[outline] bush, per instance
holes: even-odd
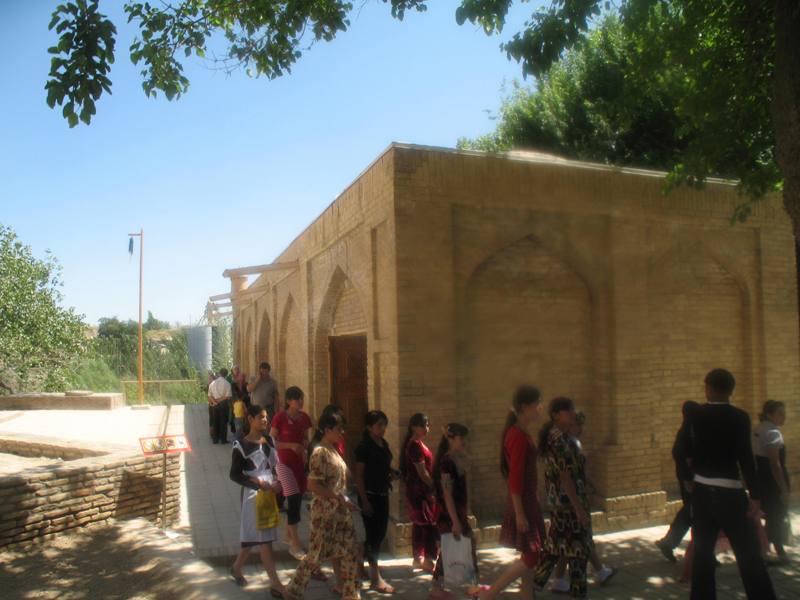
[[[75,389],[90,390],[94,392],[120,392],[122,388],[119,377],[115,374],[103,358],[99,356],[89,356],[82,359],[67,371],[66,379],[68,388]]]

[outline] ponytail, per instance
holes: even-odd
[[[508,462],[505,455],[504,446],[506,434],[518,422],[518,415],[526,406],[539,403],[541,398],[540,392],[537,387],[526,385],[521,385],[515,392],[512,402],[512,408],[508,413],[504,427],[501,434],[500,443],[500,471],[504,479],[508,479],[509,469]]]
[[[441,477],[441,463],[442,459],[450,450],[450,439],[457,437],[466,437],[470,430],[465,426],[459,423],[449,423],[443,430],[443,434],[436,451],[432,475],[432,479],[436,490],[440,489]]]

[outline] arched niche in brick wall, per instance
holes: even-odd
[[[592,296],[584,278],[563,257],[548,251],[537,237],[531,235],[518,240],[489,257],[475,269],[467,283],[462,318],[459,329],[464,337],[459,358],[459,412],[465,415],[472,432],[472,483],[475,490],[499,490],[505,487],[498,469],[500,434],[510,406],[514,389],[521,383],[535,384],[542,390],[545,401],[557,395],[571,396],[592,419],[593,384],[592,371]],[[473,508],[480,519],[497,519],[504,509],[505,494],[476,493],[473,497]]]
[[[305,335],[300,317],[299,309],[292,295],[288,294],[281,314],[278,337],[277,375],[280,385],[285,389],[290,386],[298,386],[302,388],[306,385],[306,377],[304,372],[307,366],[307,359],[304,355],[305,344],[304,339]]]
[[[671,451],[675,434],[681,423],[681,405],[687,400],[704,401],[703,378],[710,369],[719,367],[729,369],[738,380],[733,402],[748,411],[753,409],[753,381],[754,373],[750,294],[744,277],[703,243],[695,241],[673,245],[648,263],[648,335],[643,339],[641,355],[649,358],[650,372],[646,374],[652,402],[648,417],[652,443],[659,451],[662,487],[676,493],[678,489]]]
[[[256,355],[254,358],[255,366],[265,361],[268,362],[272,359],[270,350],[271,334],[271,322],[267,313],[266,307],[262,313],[258,330],[258,338],[255,345],[256,351]]]
[[[256,373],[255,367],[253,328],[252,318],[248,316],[244,330],[244,334],[241,340],[241,355],[244,366],[248,373]]]
[[[362,291],[357,288],[338,264],[332,271],[317,317],[313,343],[313,371],[311,375],[314,392],[314,416],[330,401],[331,387],[329,365],[329,337],[342,335],[367,334],[367,323]]]

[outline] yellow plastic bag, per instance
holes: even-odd
[[[271,490],[268,491],[258,490],[255,501],[256,517],[256,525],[257,529],[262,530],[274,528],[278,526],[279,522],[279,512],[275,493]]]

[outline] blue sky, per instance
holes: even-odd
[[[516,32],[538,3],[516,4],[502,37],[488,37],[479,29],[454,23],[455,0],[433,0],[427,14],[409,13],[403,23],[392,20],[387,6],[377,0],[368,0],[352,19],[351,29],[333,42],[313,45],[287,77],[274,81],[212,71],[195,59],[185,66],[192,88],[178,101],[145,99],[137,69],[126,54],[135,32],[122,17],[122,0],[101,0],[101,8],[118,26],[117,59],[112,71],[113,96],[101,98],[93,124],[70,130],[58,111],[48,109],[43,88],[49,66],[48,48],[57,38],[46,28],[56,1],[2,0],[0,7],[0,41],[3,88],[0,105],[0,223],[11,226],[39,257],[49,248],[63,265],[64,301],[93,322],[104,316],[136,318],[138,307],[138,261],[127,255],[127,233],[145,228],[145,309],[170,322],[188,323],[199,319],[208,296],[230,290],[221,272],[226,268],[271,262],[392,140],[451,147],[460,136],[474,137],[494,129],[486,112],[499,108],[502,84],[520,77],[521,69],[498,49],[500,42]]]

